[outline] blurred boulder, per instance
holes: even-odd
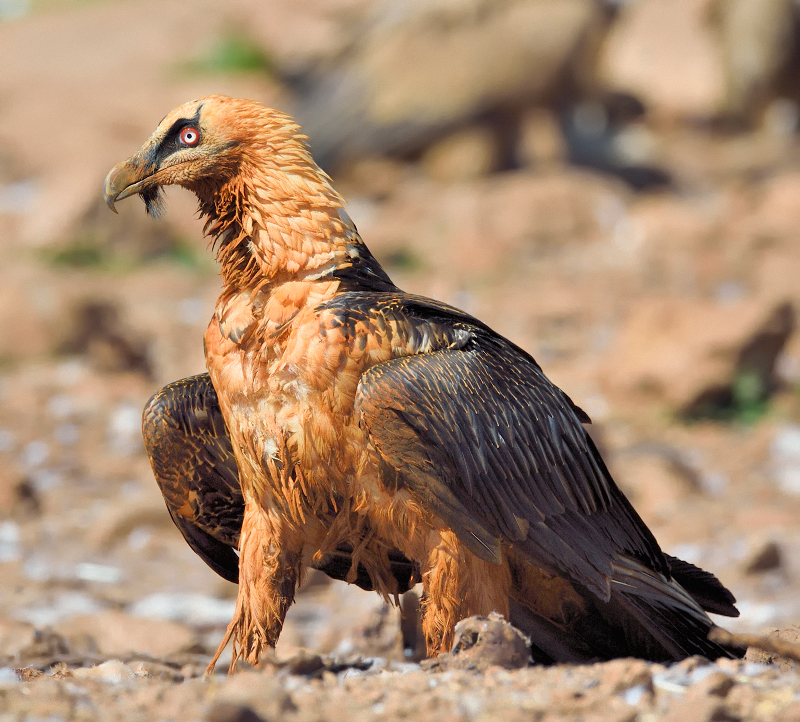
[[[722,116],[738,120],[745,119],[761,106],[789,55],[794,28],[792,0],[640,0],[625,4],[607,39],[601,56],[600,77],[611,89],[630,93],[640,98],[649,109],[666,118],[714,118]]]
[[[550,98],[556,86],[576,79],[583,60],[581,53],[593,32],[604,26],[603,14],[592,0],[469,0],[458,4],[447,0],[406,0],[382,3],[357,43],[346,53],[299,79],[295,88],[298,100],[294,113],[310,137],[313,153],[323,167],[332,168],[345,159],[372,154],[415,154],[444,133],[482,115],[503,110],[513,114],[514,109]],[[502,127],[504,113],[494,115]]]
[[[630,93],[639,98],[651,109],[666,116],[713,116],[721,109],[725,96],[725,81],[719,43],[709,22],[712,0],[638,0],[624,5],[606,40],[600,63],[600,77],[613,89]]]
[[[714,8],[721,42],[725,84],[724,113],[733,120],[746,123],[755,119],[756,114],[765,107],[777,75],[789,56],[792,46],[795,29],[795,3],[791,0],[717,0]]]
[[[147,343],[126,327],[121,318],[117,306],[111,302],[91,299],[80,302],[75,305],[68,319],[66,328],[62,330],[62,339],[57,349],[59,353],[85,355],[97,370],[108,372],[130,372],[139,373],[148,378],[152,378],[153,372]]]
[[[658,145],[654,135],[643,123],[637,122],[644,112],[643,106],[633,97],[621,94],[609,94],[604,98],[583,100],[561,110],[561,128],[568,151],[568,160],[575,164],[618,176],[636,190],[648,190],[668,185],[671,180],[669,174],[659,167]]]
[[[302,2],[295,0],[239,0],[236,4],[239,10],[239,23],[244,34],[260,44],[274,61],[282,75],[292,77],[299,76],[321,63],[337,58],[349,49],[360,35],[364,25],[374,10],[376,0],[309,0]]]
[[[688,420],[697,420],[705,418],[727,420],[736,417],[746,420],[754,415],[760,415],[768,399],[780,386],[775,367],[779,356],[794,331],[796,323],[796,314],[791,303],[786,302],[777,306],[758,329],[742,343],[737,352],[734,366],[728,379],[721,383],[712,384],[702,389],[681,411],[681,415]]]
[[[195,638],[195,632],[187,626],[173,621],[146,619],[133,616],[117,611],[107,611],[96,615],[75,617],[57,624],[56,631],[63,637],[70,640],[87,636],[93,639],[100,653],[105,656],[126,658],[133,654],[144,654],[156,658],[167,657],[191,646]]]
[[[711,394],[710,389],[727,389],[727,401],[756,402],[774,390],[774,364],[777,354],[794,326],[794,313],[790,306],[781,305],[771,310],[756,301],[720,304],[712,301],[674,298],[639,300],[622,325],[614,348],[603,363],[602,374],[604,382],[614,392],[662,399],[689,418],[699,418],[707,414],[706,408],[725,409],[719,412],[723,418],[729,415],[722,392]]]

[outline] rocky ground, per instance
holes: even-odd
[[[220,284],[187,193],[170,192],[167,219],[152,222],[133,198],[113,217],[99,198],[106,170],[138,148],[166,111],[190,98],[221,91],[308,113],[321,96],[302,94],[290,79],[324,59],[316,84],[333,68],[387,70],[379,34],[347,54],[376,4],[357,0],[219,4],[202,0],[134,0],[127,2],[0,2],[0,371],[0,722],[120,719],[210,721],[381,719],[458,720],[787,720],[800,718],[800,680],[793,666],[753,654],[744,662],[687,661],[669,668],[632,660],[582,667],[473,670],[419,663],[411,628],[375,595],[312,574],[290,611],[275,657],[263,670],[199,680],[231,617],[236,587],[216,577],[188,548],[169,520],[141,447],[140,408],[162,384],[203,370],[202,335]],[[495,127],[466,121],[465,108],[486,90],[466,92],[426,115],[437,122],[410,130],[390,149],[356,148],[331,171],[364,238],[400,287],[463,307],[526,349],[594,420],[593,431],[614,475],[666,550],[713,571],[737,595],[741,618],[718,621],[732,631],[790,630],[800,617],[800,337],[793,332],[800,291],[800,144],[785,97],[745,130],[680,118],[675,106],[661,107],[630,128],[668,182],[640,192],[613,163],[601,172],[567,162],[574,154],[569,127],[545,94],[545,69],[535,84],[516,91],[510,71],[502,95],[527,92],[516,164],[507,168],[498,160]],[[591,3],[575,3],[571,23],[587,23],[618,67],[614,47],[648,20],[624,15],[609,31]],[[578,30],[547,46],[557,55],[577,44]],[[384,127],[370,120],[371,144],[385,137]],[[576,99],[579,120],[598,110]],[[499,33],[508,21],[500,16],[486,26]],[[408,87],[391,76],[377,88]],[[667,93],[646,100],[669,106]]]

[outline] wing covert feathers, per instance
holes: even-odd
[[[224,578],[233,582],[238,581],[238,558],[234,550],[238,543],[244,506],[238,479],[238,472],[230,441],[214,389],[206,373],[169,384],[154,395],[146,405],[143,415],[143,437],[154,474],[172,519],[191,548],[213,569]]]
[[[614,555],[627,554],[669,578],[670,570],[654,538],[613,482],[592,441],[583,428],[570,400],[549,382],[532,359],[505,340],[478,330],[465,348],[417,355],[381,363],[363,374],[357,393],[356,410],[373,444],[387,464],[399,472],[416,494],[433,505],[474,553],[487,560],[498,561],[500,544],[510,544],[547,569],[565,572],[589,586],[599,597],[608,600]]]
[[[470,341],[459,348],[443,348],[378,364],[362,375],[354,404],[359,421],[384,463],[426,504],[435,510],[474,555],[499,564],[507,548],[535,567],[568,578],[591,593],[586,603],[609,621],[606,638],[618,637],[615,643],[596,640],[590,650],[599,655],[635,654],[665,661],[699,653],[714,658],[729,652],[705,639],[712,623],[703,610],[734,614],[733,597],[711,574],[664,555],[651,533],[614,482],[583,425],[589,418],[546,378],[537,364],[523,351],[478,323],[469,327]],[[557,654],[557,659],[585,658],[586,632],[571,639],[562,627],[561,653],[541,615],[532,630]],[[515,599],[516,617],[526,619],[524,600]],[[442,314],[438,306],[430,314]]]

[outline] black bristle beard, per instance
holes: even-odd
[[[160,218],[165,209],[165,202],[162,190],[159,186],[152,186],[143,190],[140,194],[140,196],[145,204],[147,214],[156,219]]]

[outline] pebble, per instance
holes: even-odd
[[[80,680],[95,679],[107,683],[116,685],[128,680],[136,679],[138,677],[131,668],[121,661],[117,660],[110,660],[99,665],[92,667],[79,668],[72,671],[73,676]]]

